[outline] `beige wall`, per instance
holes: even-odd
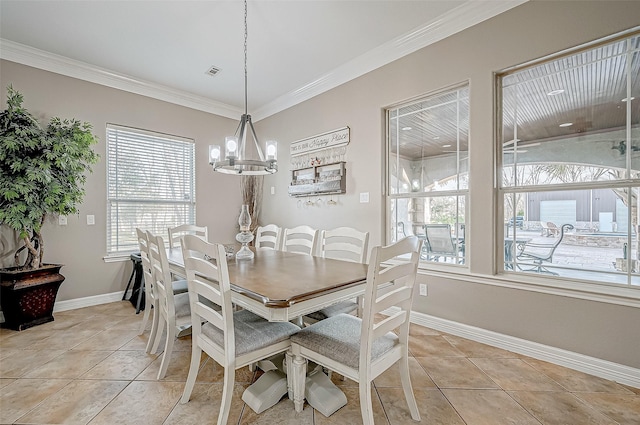
[[[470,271],[485,283],[477,283],[471,276],[451,279],[424,274],[420,279],[429,286],[429,297],[416,299],[415,311],[634,367],[640,368],[638,352],[640,309],[636,308],[496,286],[492,284],[501,282],[493,276],[495,245],[494,239],[493,132],[494,72],[639,25],[640,2],[619,2],[537,1],[528,3],[392,63],[308,101],[259,122],[258,133],[274,135],[280,142],[281,173],[266,178],[262,221],[291,226],[305,223],[323,229],[344,225],[371,231],[371,245],[383,243],[383,161],[384,107],[461,82],[469,81],[471,114],[470,125],[470,187],[468,248]],[[339,196],[339,206],[298,208],[296,201],[285,194],[291,175],[287,171],[288,152],[286,147],[289,142],[345,126],[351,127],[351,140],[347,154],[347,194]],[[370,192],[370,204],[359,204],[359,192]],[[275,186],[275,195],[270,194],[270,186]]]
[[[54,116],[79,119],[90,122],[100,140],[95,150],[102,157],[87,180],[86,196],[79,215],[68,217],[68,226],[58,226],[55,222],[47,223],[44,229],[46,247],[45,262],[65,264],[61,272],[67,277],[60,289],[57,300],[61,301],[110,293],[123,290],[131,271],[130,261],[109,263],[103,261],[106,251],[106,124],[110,123],[150,130],[194,139],[196,143],[196,213],[198,225],[208,225],[210,237],[225,242],[232,242],[236,232],[240,201],[239,180],[233,176],[227,176],[212,172],[207,162],[209,143],[224,140],[224,136],[235,131],[237,121],[71,78],[2,60],[0,64],[0,85],[2,89],[2,109],[6,109],[6,87],[10,84],[24,95],[24,106],[43,122]],[[86,214],[95,214],[95,226],[86,226]],[[3,256],[3,266],[13,258]],[[6,233],[6,227],[1,230]]]
[[[493,239],[493,72],[638,25],[640,2],[529,2],[528,3],[256,124],[260,137],[279,139],[280,173],[266,177],[262,222],[290,226],[306,223],[322,229],[344,225],[371,231],[371,246],[383,242],[383,157],[384,107],[463,81],[471,82],[471,139],[470,156],[471,188],[468,248],[471,272],[486,281],[478,284],[472,277],[446,278],[423,274],[420,279],[429,285],[429,297],[416,300],[416,311],[639,368],[638,349],[640,309],[491,285],[493,257],[495,249]],[[213,240],[233,241],[239,205],[239,182],[234,176],[213,175],[206,162],[208,144],[235,130],[235,121],[4,61],[0,65],[0,84],[4,90],[9,83],[25,95],[25,106],[42,118],[51,116],[74,117],[91,122],[101,140],[97,150],[103,158],[87,182],[87,195],[79,217],[69,217],[69,226],[46,225],[47,261],[63,263],[67,280],[60,289],[59,301],[122,291],[130,272],[130,263],[104,263],[106,240],[105,123],[113,123],[195,138],[197,146],[197,223],[208,225]],[[289,142],[345,126],[351,127],[351,141],[347,154],[347,194],[337,198],[339,205],[329,208],[325,204],[321,207],[298,208],[296,200],[285,195],[290,179],[287,148]],[[359,204],[358,193],[370,192],[370,204]],[[85,214],[96,214],[96,226],[87,227]],[[2,108],[6,107],[6,93],[2,93]],[[273,185],[276,195],[269,194]]]

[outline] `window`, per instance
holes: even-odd
[[[466,84],[425,97],[420,100],[387,109],[387,208],[387,241],[393,242],[409,235],[416,235],[424,240],[421,258],[424,262],[465,265],[465,209],[468,192],[468,139],[469,117],[469,90]]]
[[[511,273],[534,273],[538,276],[550,276],[617,285],[640,285],[640,254],[638,233],[640,173],[640,34],[636,31],[603,40],[581,48],[498,74],[498,90],[500,94],[499,159],[501,180],[500,189],[504,214],[504,271]]]
[[[195,224],[195,152],[193,140],[108,124],[107,128],[108,158],[108,169],[107,194],[108,200],[107,229],[107,255],[114,255],[138,251],[136,226],[166,237],[168,228],[181,224]]]

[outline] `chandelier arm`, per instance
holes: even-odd
[[[247,129],[246,127],[247,115],[243,115],[240,122],[239,127],[238,141],[239,149],[239,157],[245,160],[246,156],[245,154],[246,140],[246,133]]]
[[[265,161],[265,158],[261,148],[259,144],[259,141],[257,136],[252,122],[250,117],[249,115],[248,121],[249,127],[253,136],[254,143],[258,154],[260,159],[260,161]]]

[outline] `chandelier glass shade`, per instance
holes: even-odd
[[[227,174],[250,175],[261,175],[272,174],[277,171],[277,142],[272,140],[266,141],[264,154],[261,147],[250,116],[247,112],[247,40],[248,36],[247,21],[247,1],[244,0],[244,66],[245,112],[241,117],[240,122],[233,137],[226,137],[224,148],[224,158],[221,145],[209,145],[209,162],[214,171]],[[248,138],[253,140],[252,146]]]

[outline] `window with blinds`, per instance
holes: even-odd
[[[183,224],[195,224],[195,146],[193,140],[159,133],[107,124],[107,167],[108,171],[107,186],[108,207],[107,218],[107,254],[114,255],[138,251],[136,229],[138,227],[166,237],[168,228]]]

